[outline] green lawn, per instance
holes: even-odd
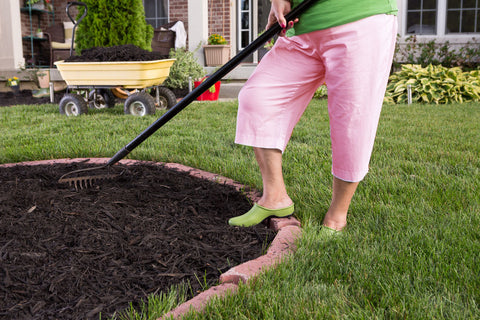
[[[205,315],[192,314],[189,319],[480,319],[480,104],[384,106],[369,174],[360,185],[351,205],[347,232],[339,239],[327,242],[322,241],[315,235],[330,202],[331,166],[327,108],[324,100],[313,101],[296,129],[284,157],[284,171],[289,193],[296,204],[298,218],[302,221],[304,232],[296,253],[275,269],[264,274],[250,284],[241,286],[238,294],[214,302],[207,307]],[[121,108],[91,111],[88,115],[72,118],[61,116],[56,105],[0,107],[0,163],[73,157],[110,157],[152,123],[159,115],[140,118],[124,115]],[[261,188],[261,181],[251,149],[234,143],[237,102],[193,103],[131,153],[129,158],[179,163],[217,173],[254,187]],[[174,306],[179,297],[171,294],[146,305],[144,314],[129,313],[128,318],[154,319],[162,312]]]

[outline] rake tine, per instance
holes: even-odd
[[[81,169],[69,172],[60,177],[58,181],[60,183],[67,183],[77,191],[80,189],[85,189],[93,186],[96,181],[99,180],[111,179],[120,175],[124,173],[122,172],[118,174],[116,172],[115,174],[111,173],[105,174],[84,176],[72,177],[67,177],[75,174],[95,170],[103,169],[110,166],[105,165],[104,166]]]

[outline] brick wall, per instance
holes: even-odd
[[[208,0],[209,16],[209,27],[208,34],[218,33],[224,36],[229,43],[230,41],[230,0]],[[188,34],[188,0],[169,0],[169,21],[183,21],[186,30]]]
[[[170,0],[169,3],[169,22],[178,21],[182,21],[184,24],[185,28],[188,34],[188,0]]]
[[[230,7],[229,0],[208,0],[209,16],[209,26],[208,35],[216,33],[224,36],[226,40],[230,43]]]

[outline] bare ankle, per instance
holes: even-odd
[[[261,198],[257,203],[261,206],[270,209],[279,209],[287,207],[293,204],[293,201],[287,196],[279,199],[272,199],[264,197]]]
[[[339,231],[343,229],[347,224],[346,218],[346,214],[340,214],[334,215],[327,212],[327,213],[322,223],[324,225],[328,227]]]

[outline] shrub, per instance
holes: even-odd
[[[328,96],[328,92],[327,88],[325,84],[323,84],[318,88],[314,94],[313,98],[318,98],[316,99],[325,98]]]
[[[145,50],[152,51],[151,42],[153,35],[153,27],[146,22],[144,8],[142,0],[84,0],[88,9],[86,17],[81,21],[77,28],[76,35],[76,52],[79,53],[84,49],[96,47],[108,47],[127,44],[131,44],[139,47]],[[84,8],[80,5],[78,19],[84,11]]]
[[[185,48],[181,48],[176,50],[172,49],[170,52],[170,57],[176,59],[176,60],[170,69],[169,75],[165,81],[164,80],[164,85],[170,88],[179,89],[183,89],[188,88],[189,76],[194,80],[204,77],[205,73],[204,67],[200,65],[197,60],[194,56],[194,53],[184,49]]]
[[[441,65],[448,68],[461,66],[465,69],[473,69],[477,68],[480,62],[480,46],[476,39],[472,37],[472,42],[467,42],[467,44],[454,49],[448,41],[439,44],[432,40],[428,42],[419,42],[415,35],[405,38],[405,43],[400,43],[397,38],[397,43],[395,51],[394,68],[398,69],[402,63],[411,64],[418,64],[424,67],[431,65]]]
[[[394,73],[390,76],[385,98],[383,102],[390,103],[408,103],[408,95],[407,86],[411,84],[412,92],[412,102],[442,104],[456,102],[480,101],[480,70],[464,72],[459,67],[449,68],[430,65],[424,68],[419,65],[403,65],[400,71]]]

